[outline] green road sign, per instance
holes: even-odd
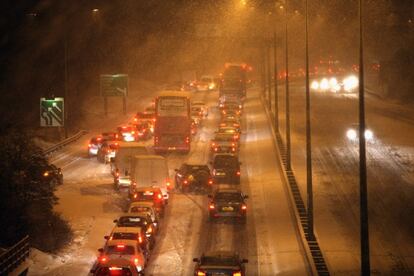
[[[40,126],[43,127],[60,127],[64,126],[64,98],[53,98],[49,99],[45,98],[40,98]]]
[[[100,78],[100,91],[102,96],[107,97],[111,96],[126,97],[128,93],[128,75],[124,74],[117,74],[115,75],[101,75]]]

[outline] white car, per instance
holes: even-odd
[[[205,75],[206,76],[202,76],[198,82],[197,80],[196,87],[197,91],[208,91],[216,89],[216,84],[213,76]]]
[[[129,207],[128,212],[129,213],[131,214],[145,212],[149,213],[153,222],[154,223],[158,223],[158,219],[156,210],[153,202],[132,202]]]

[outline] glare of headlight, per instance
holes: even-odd
[[[319,86],[319,85],[318,81],[314,80],[315,81],[312,81],[311,85],[311,89],[316,90],[318,90]]]
[[[329,83],[328,79],[325,78],[321,80],[320,85],[320,89],[323,90],[328,90],[329,88]]]
[[[347,138],[350,140],[356,140],[357,138],[357,134],[356,130],[352,129],[349,129],[346,134]]]
[[[345,78],[343,82],[344,86],[344,90],[348,92],[350,92],[359,86],[359,81],[357,77],[355,76],[349,76]]]
[[[336,86],[338,83],[337,79],[334,77],[333,77],[329,79],[329,85],[332,87]]]
[[[372,140],[373,138],[373,132],[371,130],[367,129],[366,128],[365,133],[364,135],[366,140]]]

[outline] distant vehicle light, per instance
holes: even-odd
[[[368,129],[366,129],[364,135],[366,140],[368,141],[372,140],[374,136],[372,131]]]
[[[311,89],[316,90],[320,89],[319,88],[319,84],[318,81],[314,80],[315,81],[312,81],[311,85]]]
[[[347,138],[350,140],[356,140],[357,138],[357,134],[356,130],[352,129],[349,129],[346,134]]]
[[[328,90],[330,86],[329,87],[329,83],[328,79],[324,78],[323,78],[320,83],[320,89],[324,91]]]
[[[347,77],[343,80],[344,90],[348,92],[351,92],[358,87],[359,83],[359,81],[357,77],[352,75]]]

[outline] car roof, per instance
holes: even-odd
[[[133,207],[140,207],[138,206],[147,207],[154,207],[154,203],[151,201],[142,201],[140,202],[133,202],[130,204],[130,208]]]
[[[115,226],[112,231],[111,233],[135,233],[143,231],[141,227],[121,227]]]

